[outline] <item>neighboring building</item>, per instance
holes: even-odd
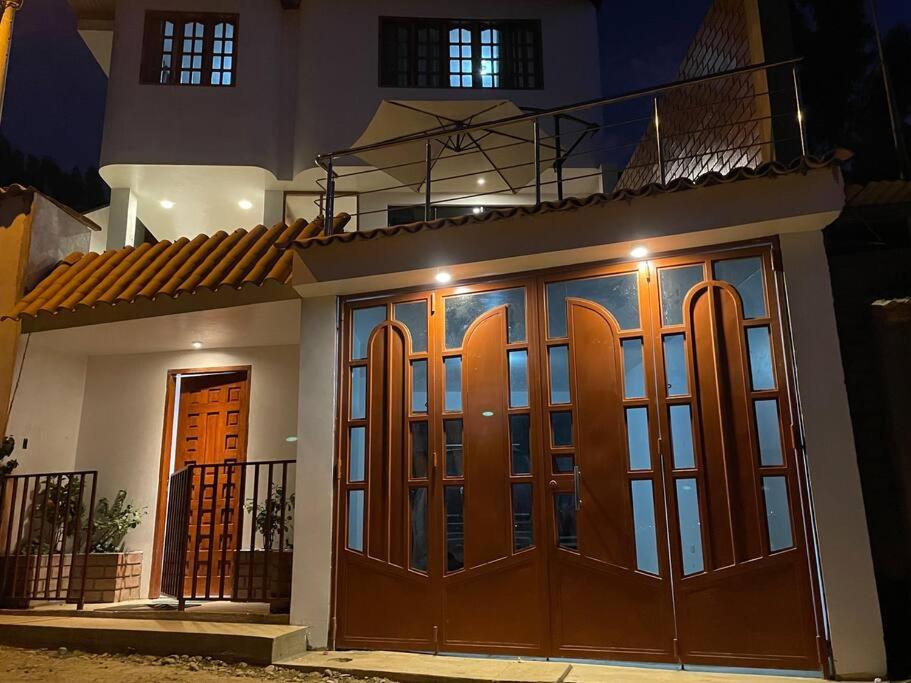
[[[71,1],[114,34],[102,175],[115,186],[103,253],[75,251],[45,270],[16,265],[38,284],[17,280],[0,315],[11,339],[20,325],[16,391],[8,431],[24,442],[21,473],[98,471],[99,495],[123,489],[153,513],[127,540],[143,556],[143,596],[289,602],[292,623],[310,626],[310,646],[494,654],[874,677],[886,674],[883,633],[822,232],[846,205],[838,156],[783,158],[783,143],[802,134],[795,89],[787,102],[725,86],[732,76],[656,92],[627,144],[629,155],[654,144],[655,155],[617,169],[606,160],[619,101],[572,105],[598,96],[594,3],[587,2],[459,3],[460,22],[439,22],[419,3],[328,4],[199,0],[191,17],[168,12],[187,3]],[[757,0],[719,0],[699,35],[702,45],[733,45],[762,35]],[[44,235],[22,205],[2,204],[0,244]],[[472,64],[441,66],[420,51],[427,41],[441,41],[437,55],[470,46]],[[313,205],[291,203],[294,192],[315,193],[326,173],[311,162],[319,154],[339,178]],[[732,113],[731,97],[786,124],[759,126]],[[429,118],[461,122],[423,135],[406,123]],[[748,72],[752,84],[793,73],[787,65]],[[159,241],[129,243],[137,216]],[[482,175],[494,200],[463,197]],[[517,105],[567,109],[522,115]],[[752,60],[767,60],[765,46],[751,41]],[[515,116],[484,119],[486,105]],[[87,36],[104,55],[104,31]],[[631,185],[637,166],[649,168],[641,183]],[[692,119],[680,107],[707,110]]]

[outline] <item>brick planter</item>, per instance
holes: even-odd
[[[15,557],[0,557],[0,569],[6,576],[6,595],[0,596],[0,606],[10,608],[27,608],[32,601],[43,600],[65,600],[69,602],[78,602],[84,555],[34,555]],[[89,553],[86,570],[85,603],[104,603],[140,599],[142,552],[137,551],[122,553]]]
[[[286,611],[290,606],[293,553],[288,551],[283,552],[273,551],[268,554],[268,586],[264,588],[266,579],[265,575],[267,552],[259,550],[239,552],[236,560],[237,584],[237,594],[233,599],[244,602],[266,602],[270,604],[273,612]]]

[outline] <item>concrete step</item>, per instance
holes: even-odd
[[[238,661],[266,665],[306,653],[308,628],[285,625],[166,620],[71,617],[34,615],[26,616],[0,615],[0,643],[27,648],[67,648],[91,652],[134,653],[162,656],[176,654],[207,656],[225,661]]]

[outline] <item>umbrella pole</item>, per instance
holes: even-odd
[[[425,186],[424,220],[427,221],[431,220],[431,185],[432,163],[432,152],[431,141],[427,140],[425,144],[425,161],[426,165]]]

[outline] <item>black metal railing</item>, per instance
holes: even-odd
[[[264,602],[280,609],[290,601],[294,500],[294,460],[253,462],[231,462],[207,465],[190,465],[172,475],[170,479],[161,584],[163,593],[178,600],[180,609],[184,609],[188,600],[229,600],[235,602]]]
[[[740,68],[609,97],[487,121],[454,120],[428,130],[320,155],[315,160],[326,173],[318,206],[330,234],[336,229],[336,199],[343,195],[358,195],[357,211],[350,212],[360,229],[385,226],[394,214],[382,197],[395,192],[398,205],[412,192],[414,215],[427,221],[436,216],[481,213],[492,206],[540,203],[544,200],[624,189],[638,189],[650,183],[661,183],[775,161],[789,162],[808,151],[798,72],[800,58]],[[397,206],[395,216],[409,215]]]
[[[92,547],[93,516],[97,483],[97,471],[67,472],[0,476],[0,591],[0,607],[27,607],[31,601],[63,600],[76,603],[79,610],[84,607],[88,557]]]

